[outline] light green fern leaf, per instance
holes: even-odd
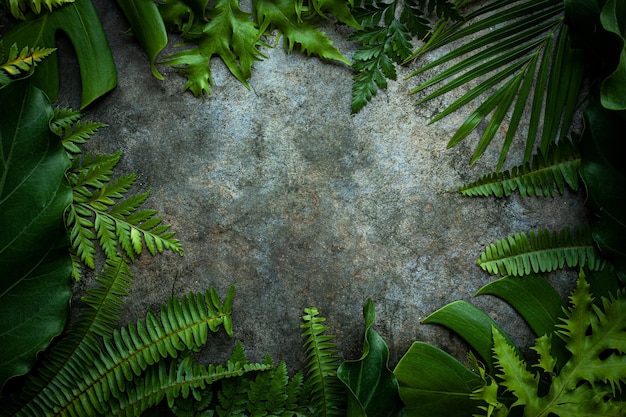
[[[73,154],[82,153],[78,146],[83,144],[102,127],[108,126],[104,123],[89,121],[80,121],[82,114],[71,109],[65,109],[55,108],[54,115],[50,125],[50,130],[62,139],[62,143],[68,153]]]
[[[484,270],[493,274],[520,276],[532,273],[548,272],[567,267],[585,266],[591,270],[599,270],[604,268],[605,263],[598,254],[591,236],[588,230],[580,228],[572,229],[566,228],[558,232],[541,229],[528,235],[522,232],[513,235],[488,245],[477,261],[478,265]]]
[[[462,194],[468,196],[483,196],[487,197],[494,196],[499,197],[508,196],[515,191],[519,192],[522,197],[531,196],[555,196],[557,192],[563,195],[566,185],[574,191],[578,191],[579,183],[578,172],[580,165],[580,157],[572,142],[568,140],[559,142],[559,144],[549,148],[545,155],[540,152],[534,156],[532,162],[515,167],[510,171],[500,172],[489,174],[474,182],[460,186],[457,190]]]
[[[108,258],[115,257],[120,249],[132,260],[143,252],[144,245],[152,255],[168,250],[182,254],[182,248],[178,240],[173,238],[174,232],[169,231],[170,226],[163,223],[161,218],[156,216],[156,210],[139,210],[141,206],[149,196],[147,192],[124,198],[136,179],[134,174],[124,175],[112,180],[113,169],[121,157],[121,152],[108,155],[87,155],[81,162],[80,158],[74,158],[72,169],[68,177],[74,191],[74,199],[67,222],[73,248],[81,259],[89,268],[94,268],[95,260],[95,246],[92,241],[96,238]]]
[[[56,50],[56,48],[33,48],[25,47],[19,50],[17,44],[12,44],[8,51],[8,55],[5,59],[4,54],[0,55],[0,86],[6,85],[16,79],[30,74],[37,65],[41,61]],[[4,48],[0,41],[0,53],[2,53]]]
[[[306,389],[311,399],[311,405],[314,410],[314,415],[323,416],[344,415],[346,393],[337,376],[338,362],[340,358],[336,349],[336,345],[333,341],[334,336],[325,334],[328,329],[324,324],[325,318],[319,316],[319,311],[315,308],[306,308],[304,312],[302,327],[303,331],[302,335],[305,339],[306,359]]]
[[[555,370],[554,361],[548,358],[550,350],[551,337],[541,337],[534,348],[542,356],[536,366],[551,373],[549,391],[543,395],[539,393],[539,374],[528,371],[526,362],[518,357],[502,335],[495,328],[493,335],[494,347],[493,351],[502,385],[516,398],[511,407],[523,407],[523,416],[535,417],[553,415],[561,417],[581,417],[585,416],[610,417],[623,416],[625,411],[623,403],[619,400],[626,378],[626,327],[623,322],[626,315],[626,293],[622,290],[613,297],[601,299],[601,306],[594,304],[589,285],[581,274],[576,289],[571,297],[571,306],[566,312],[566,317],[556,333],[565,341],[571,357],[557,374]],[[476,399],[483,399],[477,394]]]
[[[18,19],[24,19],[24,14],[29,7],[35,14],[40,14],[44,6],[48,11],[52,11],[54,7],[58,7],[64,4],[74,2],[74,0],[7,0],[12,16]]]

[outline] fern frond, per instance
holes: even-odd
[[[51,131],[62,139],[62,143],[67,152],[77,154],[81,152],[78,146],[83,144],[101,128],[108,126],[104,123],[89,121],[79,121],[82,116],[79,112],[68,109],[60,109],[56,108],[50,126]]]
[[[108,402],[111,397],[118,399],[127,388],[127,383],[143,373],[150,366],[165,358],[177,358],[180,352],[197,349],[206,342],[209,331],[216,332],[221,325],[231,336],[230,318],[235,287],[232,287],[222,303],[214,288],[204,293],[190,294],[181,299],[169,298],[167,306],[161,306],[160,320],[150,311],[144,320],[112,332],[111,338],[105,338],[102,346],[95,351],[90,344],[81,344],[70,358],[70,362],[59,371],[56,383],[50,385],[15,415],[19,416],[32,415],[33,410],[42,410],[60,415],[92,415],[107,412]]]
[[[24,14],[29,7],[35,14],[40,14],[42,10],[42,6],[46,8],[48,11],[52,11],[54,7],[58,7],[64,4],[74,2],[74,0],[8,0],[9,8],[13,16],[17,19],[24,19]]]
[[[581,273],[575,290],[570,298],[571,305],[566,312],[566,316],[556,333],[564,340],[572,356],[557,374],[553,359],[546,359],[550,354],[552,340],[548,335],[538,339],[535,349],[541,356],[538,366],[551,374],[548,393],[539,394],[539,374],[528,371],[526,362],[517,356],[506,340],[494,328],[493,337],[495,362],[500,371],[497,375],[503,388],[516,398],[511,407],[523,407],[523,416],[542,416],[553,415],[562,417],[579,416],[605,416],[616,417],[624,415],[624,403],[618,400],[626,378],[626,328],[623,323],[626,312],[626,293],[622,290],[613,297],[602,299],[601,307],[594,305],[589,285]],[[475,398],[489,403],[489,399],[477,392]],[[484,411],[489,407],[481,407]]]
[[[324,334],[328,329],[324,324],[325,318],[319,316],[319,311],[315,308],[306,308],[304,312],[302,328],[304,330],[302,335],[305,340],[305,347],[307,360],[306,365],[306,388],[311,399],[311,405],[314,411],[314,415],[324,416],[343,415],[346,395],[344,387],[336,375],[340,358],[336,349],[336,344],[332,342],[334,336]]]
[[[27,404],[49,387],[57,385],[62,377],[61,369],[74,363],[72,357],[79,349],[97,351],[100,345],[95,336],[107,337],[112,334],[113,326],[117,324],[119,319],[119,313],[123,305],[121,298],[127,295],[132,281],[132,276],[125,261],[119,258],[109,259],[95,279],[97,286],[87,291],[87,295],[83,299],[85,306],[80,309],[78,317],[69,327],[67,331],[43,358],[36,374],[32,374],[26,379],[25,384],[19,395],[19,403]]]
[[[493,274],[520,276],[541,272],[548,272],[568,266],[568,267],[585,266],[591,270],[599,270],[603,268],[605,263],[598,254],[591,236],[587,229],[579,228],[573,229],[566,228],[558,232],[541,229],[536,232],[532,231],[527,236],[524,232],[517,233],[487,246],[476,263],[484,270]]]
[[[37,65],[40,62],[56,50],[56,48],[44,48],[40,47],[34,48],[25,47],[20,51],[15,43],[10,46],[6,59],[0,56],[0,86],[5,85],[17,78],[25,76],[31,73]],[[0,53],[3,50],[2,43],[0,43]]]
[[[71,172],[67,175],[74,192],[74,200],[68,216],[67,223],[73,248],[81,259],[89,268],[94,268],[95,260],[95,247],[93,240],[97,239],[107,258],[115,257],[120,249],[132,260],[142,253],[144,245],[152,255],[168,250],[178,253],[182,253],[182,248],[178,240],[173,238],[174,232],[169,231],[170,226],[163,223],[161,218],[156,216],[156,210],[138,210],[149,196],[149,191],[123,199],[137,178],[134,174],[125,175],[111,181],[113,169],[119,161],[121,152],[108,155],[97,155],[87,154],[82,161],[78,158],[74,159]]]
[[[135,417],[141,415],[146,409],[157,404],[166,399],[169,407],[172,408],[176,402],[193,397],[197,401],[203,400],[201,391],[216,382],[228,378],[240,377],[249,373],[262,373],[272,369],[272,365],[260,364],[252,364],[228,361],[227,366],[217,365],[202,366],[196,363],[192,356],[186,356],[181,360],[168,363],[161,361],[149,368],[137,382],[130,385],[122,395],[111,402],[110,416],[117,416]]]
[[[515,167],[511,171],[497,172],[486,175],[474,182],[460,186],[457,190],[462,194],[468,196],[499,197],[508,196],[513,192],[517,190],[522,197],[531,196],[555,196],[557,192],[562,195],[565,190],[565,184],[574,191],[578,191],[579,183],[578,171],[580,166],[580,156],[572,141],[567,140],[550,147],[546,153],[540,152],[534,156],[531,162]]]

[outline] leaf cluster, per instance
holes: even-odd
[[[434,26],[427,18],[428,14],[435,13],[438,20],[437,24],[441,25],[448,21],[456,21],[462,19],[456,4],[448,0],[416,0],[384,2],[373,0],[364,0],[354,8],[354,16],[363,28],[349,37],[362,45],[353,56],[354,63],[353,68],[358,72],[354,77],[352,93],[352,113],[357,113],[368,103],[377,92],[379,88],[386,89],[388,84],[387,80],[397,80],[396,65],[405,63],[413,54],[413,38],[425,39],[430,36]]]
[[[210,61],[213,56],[219,56],[234,76],[249,89],[248,80],[251,76],[254,62],[265,58],[258,48],[269,45],[260,40],[274,30],[278,30],[278,39],[283,36],[285,49],[291,52],[297,44],[304,53],[350,65],[349,61],[333,46],[333,42],[322,32],[317,29],[317,21],[331,16],[344,23],[354,27],[359,27],[351,13],[351,3],[343,0],[322,1],[256,0],[252,2],[252,13],[242,11],[237,0],[220,0],[207,8],[206,2],[197,3],[180,0],[168,0],[159,5],[159,10],[166,26],[173,30],[177,30],[183,37],[186,48],[162,59],[159,62],[176,68],[188,79],[184,89],[192,91],[197,96],[203,96],[210,94],[210,88],[213,84],[210,66]]]
[[[54,7],[58,7],[64,4],[73,2],[75,0],[4,0],[3,2],[10,11],[13,16],[18,19],[24,19],[25,17],[24,13],[29,9],[36,14],[40,14],[44,8],[51,12]]]

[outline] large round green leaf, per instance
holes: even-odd
[[[71,292],[71,264],[62,214],[71,202],[72,192],[64,176],[70,163],[59,139],[50,134],[48,124],[52,114],[52,108],[43,92],[23,82],[15,82],[0,90],[0,337],[0,387],[11,377],[27,373],[32,366],[38,352],[46,348],[53,337],[60,333],[65,325]]]

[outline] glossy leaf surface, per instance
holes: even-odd
[[[416,416],[445,417],[453,416],[460,417],[471,417],[477,410],[477,402],[470,398],[472,391],[481,386],[481,380],[479,375],[471,371],[455,358],[434,346],[420,342],[415,342],[403,357],[395,368],[394,373],[399,383],[399,393],[402,400],[406,404],[405,410],[408,417]]]
[[[65,179],[65,172],[69,165],[69,161],[60,141],[49,132],[48,124],[53,110],[42,91],[21,82],[16,82],[0,90],[0,208],[0,289],[0,386],[10,377],[26,373],[34,364],[36,354],[48,346],[52,338],[60,333],[64,326],[71,293],[71,265],[62,214],[71,202],[72,192]]]
[[[384,340],[372,327],[376,318],[375,308],[371,300],[367,300],[363,310],[365,321],[365,335],[362,355],[360,359],[352,361],[346,361],[341,364],[337,372],[337,376],[348,387],[349,395],[347,415],[350,417],[357,416],[385,417],[400,416],[401,404],[398,394],[398,384],[396,378],[388,367],[389,350]]]

